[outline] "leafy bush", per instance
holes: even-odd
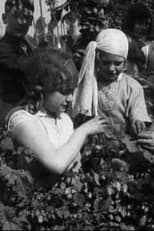
[[[63,175],[61,179],[52,187],[48,186],[52,176],[47,172],[42,171],[43,167],[38,163],[28,150],[21,148],[17,151],[9,149],[4,151],[4,141],[1,148],[0,169],[0,224],[1,230],[103,230],[154,230],[154,158],[152,154],[138,146],[131,140],[129,136],[117,131],[118,126],[115,130],[108,129],[105,134],[89,137],[85,145],[81,150],[82,156],[82,166],[78,172],[75,172],[73,167]],[[44,175],[44,185],[41,185],[39,169]],[[9,138],[5,141],[8,145]],[[34,175],[37,171],[38,176]]]

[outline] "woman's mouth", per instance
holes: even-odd
[[[65,111],[66,112],[68,108],[69,105],[67,103],[66,105],[62,105],[61,107],[61,111]]]

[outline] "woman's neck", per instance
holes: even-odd
[[[56,120],[61,118],[61,114],[59,112],[59,114],[52,112],[48,110],[42,106],[40,109],[40,111],[44,112],[50,117]]]

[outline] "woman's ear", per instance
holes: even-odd
[[[98,68],[99,67],[100,59],[99,55],[99,51],[96,50],[95,59],[95,67]]]
[[[99,52],[96,48],[95,58],[98,62],[99,56]]]
[[[124,64],[123,72],[127,72],[128,66],[128,61],[126,60],[125,59]]]
[[[4,24],[7,24],[7,17],[6,13],[3,13],[2,15],[2,19]]]

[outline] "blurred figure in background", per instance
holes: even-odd
[[[30,26],[32,25],[34,8],[34,4],[32,0],[6,0],[5,5],[5,11],[2,16],[3,21],[6,26],[5,32],[4,36],[0,39],[0,125],[2,127],[5,116],[10,109],[23,99],[25,92],[22,82],[23,82],[24,74],[20,69],[20,65],[19,60],[23,57],[27,57],[32,53],[32,49],[28,42],[27,42],[25,37],[28,31]]]
[[[127,72],[127,73],[132,75],[135,78],[139,78],[142,71],[145,71],[146,67],[146,61],[147,59],[145,53],[142,49],[145,45],[152,30],[152,19],[151,14],[148,8],[142,3],[135,3],[128,8],[126,15],[123,21],[122,29],[127,35],[129,43],[128,61]]]

